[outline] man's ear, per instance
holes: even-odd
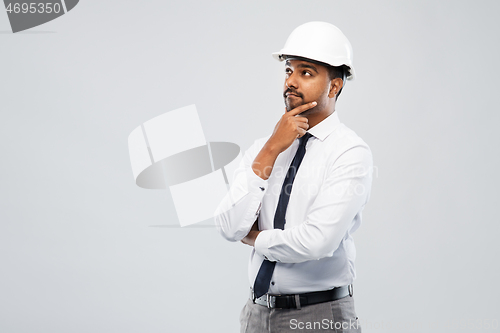
[[[329,94],[327,95],[331,98],[335,97],[342,88],[343,86],[343,80],[340,78],[336,78],[332,80],[331,79]]]

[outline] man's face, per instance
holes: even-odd
[[[284,98],[287,112],[301,105],[314,101],[318,102],[317,106],[302,113],[302,115],[311,114],[316,110],[323,110],[328,100],[328,95],[331,81],[329,77],[328,70],[325,66],[320,65],[303,60],[295,59],[288,59],[285,64],[285,71]]]

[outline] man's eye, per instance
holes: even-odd
[[[308,76],[312,76],[312,74],[310,72],[306,71],[305,72],[304,70],[303,75]]]

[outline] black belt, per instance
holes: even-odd
[[[280,308],[284,309],[295,308],[299,309],[303,306],[338,300],[347,296],[352,296],[352,285],[337,287],[330,290],[288,295],[274,295],[266,294],[258,298],[255,298],[251,290],[251,297],[254,303],[265,306],[269,308]]]

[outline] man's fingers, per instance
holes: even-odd
[[[304,123],[308,123],[308,118],[301,116],[295,116],[294,119],[295,121]]]
[[[300,130],[301,129],[307,130],[309,127],[308,123],[302,122],[298,123],[297,122],[297,126]]]
[[[299,128],[298,129],[298,133],[299,131],[298,138],[299,138],[303,136],[304,134],[305,136],[306,131],[305,129]]]
[[[309,103],[301,105],[287,113],[291,116],[294,116],[300,114],[300,113],[312,108],[316,106],[317,104],[317,102],[313,102]]]

